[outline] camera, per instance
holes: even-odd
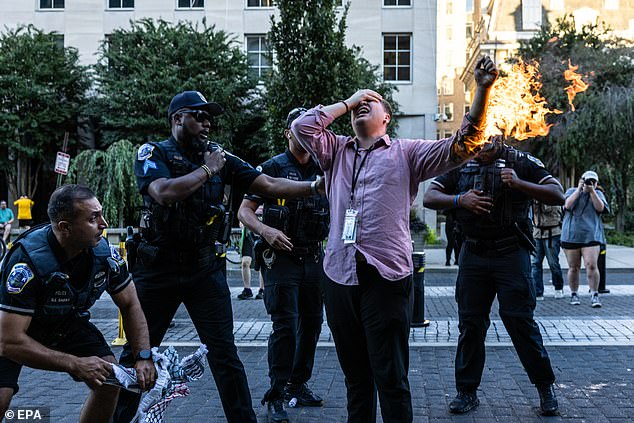
[[[597,182],[595,179],[592,179],[588,178],[583,180],[585,185],[590,185],[595,186]]]

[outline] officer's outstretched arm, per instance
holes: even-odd
[[[141,351],[150,349],[149,333],[146,319],[139,302],[134,284],[132,282],[119,292],[111,297],[119,308],[123,319],[124,329],[135,356]],[[137,379],[140,385],[141,389],[148,389],[154,386],[157,374],[152,360],[139,360],[134,364],[137,371]]]
[[[312,182],[300,182],[294,181],[284,178],[274,178],[265,174],[261,174],[252,183],[248,191],[265,197],[276,198],[286,198],[309,197],[316,194],[311,187]]]
[[[29,316],[0,311],[0,356],[8,358],[20,364],[39,369],[64,372],[70,373],[84,381],[93,387],[100,386],[112,370],[111,364],[99,357],[84,357],[80,358],[72,355],[49,349],[26,334],[32,318]]]
[[[276,249],[288,251],[292,251],[293,246],[290,239],[281,231],[265,224],[259,220],[256,214],[259,204],[248,199],[244,199],[238,211],[238,218],[245,226],[253,232],[263,237],[269,245]]]
[[[424,207],[431,209],[437,210],[446,209],[450,209],[454,207],[453,203],[454,199],[454,196],[445,193],[440,186],[433,183],[432,182],[424,194],[423,201]]]

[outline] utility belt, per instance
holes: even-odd
[[[466,237],[465,242],[466,247],[473,253],[481,255],[501,255],[510,253],[519,249],[520,245],[518,238],[515,235],[498,239],[481,239],[469,237]]]
[[[146,266],[152,266],[162,264],[176,264],[185,266],[202,267],[213,264],[217,259],[217,249],[215,245],[201,247],[197,249],[189,250],[175,250],[164,247],[160,247],[152,245],[146,242],[141,242],[137,249],[137,259]]]
[[[255,270],[259,271],[263,266],[269,269],[271,269],[276,260],[278,255],[285,255],[291,258],[298,264],[302,264],[305,260],[314,259],[317,264],[321,256],[321,243],[317,243],[299,247],[294,247],[291,252],[277,250],[272,247],[265,241],[260,238],[255,241],[253,250],[254,252],[255,266]]]

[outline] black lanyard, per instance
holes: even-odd
[[[357,156],[360,155],[355,147],[355,154],[353,164],[353,176],[351,189],[350,200],[350,207],[352,207],[354,198],[354,191],[363,166],[370,152],[375,148],[376,144],[375,142],[366,152],[360,164],[358,171],[356,170],[356,166]]]

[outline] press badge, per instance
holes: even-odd
[[[343,229],[342,234],[342,239],[344,242],[344,244],[354,244],[356,241],[357,217],[358,211],[350,208],[346,210]]]

